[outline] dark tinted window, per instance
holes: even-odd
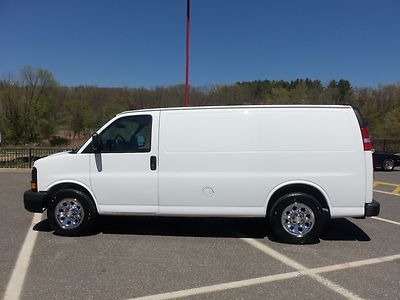
[[[357,108],[353,108],[355,114],[357,118],[359,124],[361,128],[366,127],[367,127],[367,124],[361,113],[361,111]]]
[[[152,118],[150,115],[143,115],[139,116],[128,116],[116,120],[100,133],[101,151],[103,153],[126,153],[149,152],[151,151],[151,140]]]

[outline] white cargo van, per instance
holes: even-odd
[[[181,216],[252,217],[266,218],[274,234],[283,241],[294,243],[305,243],[317,239],[328,218],[374,216],[379,214],[379,204],[372,199],[373,168],[370,141],[365,123],[359,111],[349,106],[324,106],[291,105],[287,106],[242,106],[174,108],[139,110],[120,113],[107,123],[77,150],[56,154],[36,161],[32,173],[32,187],[24,195],[25,208],[32,212],[42,212],[47,208],[48,220],[58,235],[77,235],[85,233],[92,228],[98,214]]]

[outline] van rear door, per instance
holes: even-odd
[[[361,139],[362,139],[364,150],[365,165],[366,175],[366,192],[365,203],[371,203],[373,198],[373,170],[372,149],[372,145],[368,130],[366,121],[363,117],[360,110],[357,108],[353,108],[355,114],[357,118],[360,128]]]

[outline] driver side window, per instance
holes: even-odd
[[[150,152],[151,148],[151,139],[152,117],[151,115],[143,115],[139,116],[129,116],[120,118],[116,120],[110,125],[100,134],[101,152],[104,153],[127,153]]]

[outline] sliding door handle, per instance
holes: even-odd
[[[151,156],[150,159],[150,169],[152,170],[156,170],[157,164],[156,156]]]

